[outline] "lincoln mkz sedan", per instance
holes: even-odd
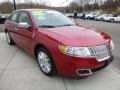
[[[5,24],[5,32],[8,44],[12,45],[15,44],[20,47],[22,48],[31,55],[35,57],[41,70],[45,75],[52,76],[56,74],[57,73],[60,75],[70,77],[86,77],[91,75],[104,68],[110,64],[112,62],[114,55],[113,56],[114,48],[113,41],[109,35],[103,32],[97,31],[96,29],[74,23],[74,22],[59,12],[58,11],[43,9],[21,9],[13,12],[6,21]]]

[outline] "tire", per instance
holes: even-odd
[[[87,18],[88,19],[90,19],[89,15]]]
[[[48,50],[42,47],[41,47],[37,49],[37,56],[36,54],[37,58],[38,64],[41,70],[45,75],[49,76],[53,76],[57,73],[56,72],[55,64],[51,55],[48,51]]]
[[[6,33],[5,31],[7,42],[9,45],[14,45],[15,44],[11,37],[9,32],[7,31]]]
[[[110,19],[110,22],[114,22],[114,19]]]
[[[103,18],[100,18],[100,21],[103,21]]]

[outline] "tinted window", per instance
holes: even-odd
[[[10,21],[11,20],[15,22],[17,22],[17,19],[19,12],[17,12],[13,13],[10,17]]]
[[[17,22],[22,23],[29,23],[27,24],[31,25],[30,20],[30,18],[27,12],[21,12],[19,17],[19,21]]]
[[[112,17],[117,17],[119,15],[115,15]]]

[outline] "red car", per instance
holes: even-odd
[[[68,18],[62,14],[60,12],[51,10],[43,9],[20,9],[22,10],[17,10],[12,13],[5,23],[5,32],[8,44],[13,45],[11,44],[15,44],[22,48],[31,55],[33,55],[37,60],[40,68],[43,73],[49,76],[55,75],[55,73],[57,73],[64,76],[73,77],[85,77],[93,74],[100,70],[109,65],[109,63],[113,60],[113,56],[114,46],[111,37],[107,34],[103,32],[97,31],[95,29],[88,27],[80,25],[77,25],[72,21]]]

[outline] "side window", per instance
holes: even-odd
[[[17,12],[13,13],[10,17],[10,20],[16,22],[17,22],[17,19],[19,12]]]
[[[115,15],[112,17],[117,17],[119,15]]]
[[[30,18],[27,12],[21,12],[19,18],[18,22],[21,23],[28,23],[30,26],[31,24]]]

